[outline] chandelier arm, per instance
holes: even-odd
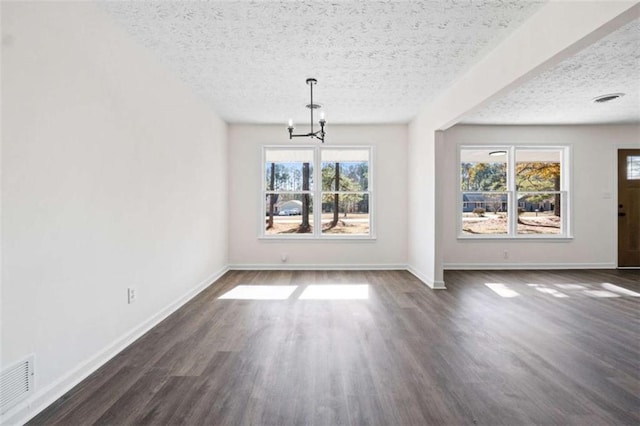
[[[290,139],[294,138],[295,137],[309,137],[316,138],[320,140],[324,143],[324,138],[326,134],[323,130],[319,130],[314,133],[300,134],[294,134],[290,131]]]

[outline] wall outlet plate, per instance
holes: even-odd
[[[128,304],[130,304],[134,302],[137,296],[137,291],[135,288],[131,287],[127,289],[128,291]]]

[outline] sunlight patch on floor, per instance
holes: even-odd
[[[621,297],[620,295],[610,291],[604,290],[585,290],[584,293],[589,296],[593,297],[604,298],[614,298]]]
[[[583,290],[587,288],[583,285],[579,284],[552,284],[555,286],[562,289],[567,290]]]
[[[606,290],[622,295],[634,297],[640,297],[640,293],[635,292],[619,286],[609,283],[602,283],[601,286]]]
[[[554,297],[561,298],[565,298],[569,297],[569,296],[555,289],[546,287],[536,287],[536,290],[543,293],[549,294]]]
[[[361,285],[309,285],[300,296],[299,299],[304,300],[364,300],[369,298],[369,285]]]
[[[563,284],[559,283],[554,283],[549,285],[534,283],[529,283],[525,285],[543,293],[559,298],[568,298],[572,296],[585,296],[601,298],[613,298],[626,296],[631,297],[640,297],[640,293],[630,290],[626,288],[609,283],[600,283],[599,286],[603,289],[599,289],[597,283],[590,284],[578,283]],[[502,292],[506,286],[500,283]],[[551,286],[565,290],[561,292]],[[507,291],[514,291],[507,288]]]
[[[505,284],[499,283],[485,283],[485,287],[486,286],[496,293],[502,297],[506,298],[510,298],[519,296],[519,293],[509,288]]]
[[[218,298],[220,299],[231,299],[254,300],[284,300],[288,299],[298,286],[294,285],[285,285],[281,286],[267,285],[239,285]]]

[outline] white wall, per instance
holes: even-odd
[[[290,142],[285,126],[231,125],[229,131],[229,259],[231,268],[266,268],[381,267],[406,267],[407,259],[407,127],[403,125],[373,126],[337,126],[328,124],[325,146],[346,145],[374,145],[374,203],[377,240],[371,241],[291,241],[258,239],[260,226],[264,218],[260,217],[262,145],[313,145],[320,142],[298,139]],[[288,260],[285,264],[281,262],[281,253],[288,253]]]
[[[451,188],[440,181],[442,164],[439,153],[444,142],[438,132],[450,128],[467,114],[487,104],[618,28],[636,18],[640,5],[633,1],[610,2],[563,2],[547,2],[529,19],[517,28],[512,33],[431,102],[426,104],[409,126],[409,216],[408,252],[409,269],[431,287],[444,289],[443,274],[443,233],[447,228],[444,222],[448,215],[436,209]]]
[[[617,148],[625,146],[640,148],[640,127],[631,125],[584,126],[465,126],[458,125],[445,132],[445,141],[438,153],[439,161],[446,165],[440,180],[443,188],[451,188],[442,191],[443,225],[443,260],[445,269],[466,268],[497,268],[594,267],[611,268],[616,266],[617,234],[616,174]],[[471,241],[457,238],[457,180],[459,169],[456,153],[458,145],[491,144],[512,144],[545,145],[569,144],[572,148],[572,221],[574,238],[569,241],[517,241],[513,240]],[[503,260],[503,253],[508,250],[509,259]]]
[[[36,355],[36,395],[5,418],[30,415],[111,356],[138,334],[209,283],[227,266],[226,204],[227,184],[226,161],[227,125],[218,118],[146,50],[135,44],[92,3],[2,2],[2,366],[6,366],[30,353]],[[138,287],[138,301],[127,305],[128,286]]]
[[[410,231],[408,235],[408,264],[409,270],[431,288],[443,288],[442,269],[440,260],[440,246],[438,242],[441,233],[436,221],[438,217],[436,207],[436,139],[441,138],[432,123],[426,122],[425,116],[417,117],[409,126],[408,157],[408,190],[409,194],[408,207],[408,222]]]

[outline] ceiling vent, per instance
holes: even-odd
[[[0,414],[4,414],[24,399],[33,394],[34,378],[34,355],[30,356],[22,360],[3,370],[0,374]]]
[[[604,103],[612,101],[620,98],[620,97],[624,96],[624,93],[615,93],[611,94],[608,94],[599,96],[591,100],[595,103]]]

